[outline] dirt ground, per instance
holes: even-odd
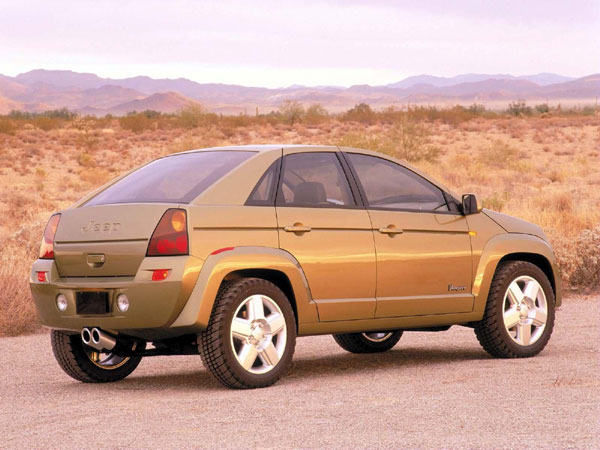
[[[78,383],[66,376],[54,361],[47,334],[0,339],[0,448],[358,448],[600,448],[599,298],[578,299],[568,298],[557,314],[556,330],[547,348],[538,357],[522,360],[498,360],[488,357],[479,346],[471,329],[455,327],[445,333],[406,333],[396,348],[385,354],[360,356],[346,353],[328,336],[300,338],[291,372],[272,388],[250,391],[236,391],[223,388],[203,369],[199,356],[146,358],[129,378],[116,384],[94,385]]]

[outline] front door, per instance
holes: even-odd
[[[346,153],[360,182],[372,223],[377,255],[377,302],[376,317],[392,317],[469,312],[473,309],[471,251],[467,221],[440,189],[416,173],[394,162],[382,158],[354,153]]]
[[[375,252],[370,219],[366,210],[359,207],[336,152],[303,152],[295,153],[293,149],[285,149],[281,180],[277,198],[277,212],[280,247],[289,252],[297,259],[305,273],[313,300],[317,305],[320,321],[326,321],[374,318],[376,305],[375,292],[376,285]]]

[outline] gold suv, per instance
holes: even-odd
[[[55,358],[67,374],[83,382],[110,382],[129,376],[144,356],[200,354],[205,366],[224,385],[236,388],[266,387],[277,381],[290,365],[297,336],[331,334],[341,347],[356,354],[391,350],[405,331],[441,331],[457,324],[473,328],[482,348],[495,357],[529,357],[538,353],[546,346],[554,326],[555,308],[561,304],[561,283],[552,249],[540,227],[515,218],[480,208],[473,193],[458,197],[411,166],[386,155],[352,148],[268,145],[202,149],[160,158],[106,184],[69,208],[52,215],[45,230],[38,260],[31,267],[31,289],[42,323],[52,329],[51,340]]]

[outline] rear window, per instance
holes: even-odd
[[[188,203],[199,195],[215,182],[252,156],[255,152],[237,151],[216,151],[189,153],[166,157],[152,162],[135,171],[106,189],[87,202],[85,206],[121,203],[146,203],[150,202],[165,203]]]

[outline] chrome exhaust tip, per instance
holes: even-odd
[[[91,341],[89,345],[101,351],[109,351],[114,349],[117,344],[117,339],[113,336],[109,334],[104,332],[98,328],[94,327],[91,331]]]
[[[90,345],[91,343],[91,333],[89,329],[90,328],[83,328],[81,332],[81,334],[82,342],[87,345]]]

